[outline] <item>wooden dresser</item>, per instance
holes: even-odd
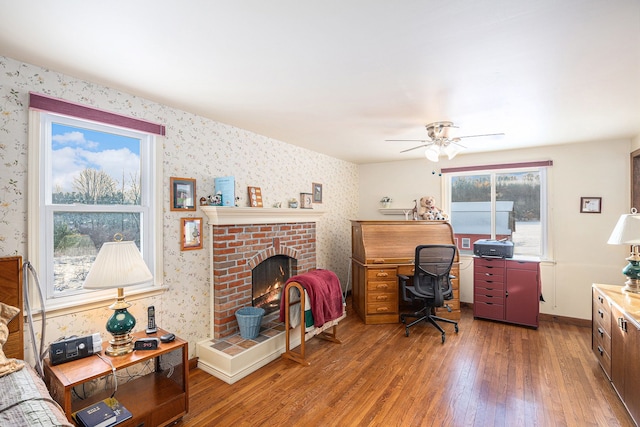
[[[594,284],[592,288],[592,349],[605,373],[636,423],[640,422],[640,365],[638,361],[640,357],[640,294],[622,292],[622,286],[612,285]]]
[[[353,307],[366,324],[399,323],[400,307],[402,303],[399,288],[398,274],[413,275],[413,268],[416,246],[424,244],[454,244],[453,230],[450,224],[444,221],[359,221],[353,220],[352,225],[352,279]],[[453,299],[445,302],[452,308],[451,312],[444,308],[437,308],[437,315],[456,320],[460,319],[459,282],[459,269],[458,254],[451,271],[456,278],[452,280],[453,292]]]

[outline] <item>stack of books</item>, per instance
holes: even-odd
[[[132,417],[132,415],[116,398],[108,398],[80,410],[72,414],[74,421],[81,427],[109,427],[114,426]]]

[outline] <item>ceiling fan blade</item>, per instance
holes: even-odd
[[[495,134],[490,134],[472,135],[456,137],[460,139],[465,138],[485,137],[492,136],[503,136],[506,134],[502,133],[493,133]]]
[[[400,153],[404,153],[406,152],[415,150],[421,148],[426,147],[430,145],[432,145],[432,143],[428,144],[424,144],[411,148],[400,151]]]
[[[412,139],[410,140],[392,140],[388,139],[384,141],[387,142],[420,142],[427,143],[431,141],[425,140]]]

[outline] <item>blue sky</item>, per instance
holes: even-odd
[[[124,175],[125,187],[131,176],[140,177],[140,140],[120,135],[54,123],[52,123],[52,164],[53,192],[60,190],[64,192],[73,191],[73,180],[84,168],[92,168],[106,172],[120,185]]]

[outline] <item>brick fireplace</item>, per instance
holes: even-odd
[[[304,273],[316,267],[316,222],[305,222],[303,223],[287,223],[232,225],[212,225],[213,287],[213,339],[220,338],[237,333],[238,329],[235,313],[240,307],[252,306],[252,270],[261,263],[277,255],[285,255],[296,260],[296,268],[291,275]]]
[[[295,259],[295,274],[300,274],[316,267],[316,223],[324,212],[314,209],[244,208],[218,207],[201,207],[202,212],[207,215],[208,220],[211,296],[211,328],[209,337],[197,343],[198,367],[224,381],[231,384],[279,357],[284,352],[285,342],[284,332],[251,347],[234,357],[214,350],[210,344],[218,338],[231,335],[238,331],[235,312],[238,308],[252,305],[252,287],[251,270],[269,257],[277,255],[284,255]]]

